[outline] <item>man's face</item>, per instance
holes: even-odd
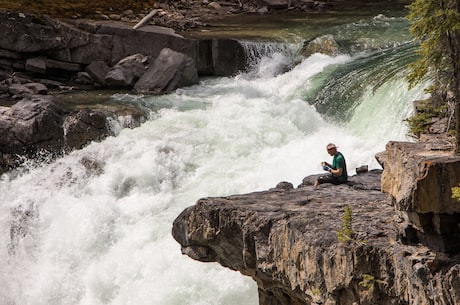
[[[327,151],[330,156],[334,156],[336,154],[337,150],[334,146],[333,148],[331,148],[327,149]]]

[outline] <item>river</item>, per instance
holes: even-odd
[[[415,59],[414,48],[408,30],[408,23],[401,11],[383,10],[366,14],[361,12],[290,17],[269,25],[265,19],[255,19],[251,26],[232,24],[209,29],[196,35],[238,36],[251,59],[250,69],[233,77],[202,78],[198,85],[180,89],[169,95],[151,97],[121,93],[110,95],[111,102],[138,105],[150,111],[150,119],[138,128],[117,130],[117,135],[51,162],[30,165],[19,176],[3,175],[0,179],[0,303],[7,305],[69,304],[204,305],[258,305],[257,287],[252,279],[213,263],[197,262],[181,254],[180,247],[171,236],[172,222],[181,211],[203,197],[228,195],[263,190],[273,187],[280,181],[291,181],[296,187],[305,176],[321,172],[320,161],[329,160],[325,147],[330,142],[337,144],[347,160],[350,175],[358,165],[380,168],[374,157],[389,140],[409,140],[404,120],[412,113],[412,101],[424,97],[421,86],[409,90],[405,77],[408,63]],[[317,53],[307,57],[299,56],[303,41],[322,35],[331,35],[344,47],[341,55],[329,56]]]

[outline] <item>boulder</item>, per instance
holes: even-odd
[[[0,139],[0,151],[6,153],[17,153],[34,152],[40,149],[51,150],[55,150],[62,148],[64,135],[62,127],[64,113],[64,109],[57,104],[54,97],[45,95],[26,97],[9,108],[4,107],[0,113],[0,132],[3,136]]]
[[[105,83],[107,87],[114,88],[132,88],[133,86],[145,72],[147,67],[149,63],[149,59],[148,57],[138,53],[127,57],[119,61],[116,65],[109,69],[108,73],[105,77]]]
[[[198,83],[198,79],[197,68],[194,61],[189,57],[184,54],[176,52],[168,48],[164,48],[160,53],[155,62],[139,80],[134,87],[137,92],[148,93],[168,93],[180,87],[189,86]]]
[[[15,83],[8,86],[8,91],[11,95],[19,97],[20,96],[28,95],[32,94],[32,91],[23,85],[21,84]]]
[[[9,93],[14,96],[17,97],[24,97],[28,95],[34,95],[41,94],[45,95],[49,92],[46,86],[40,83],[28,83],[24,84],[16,83],[12,83],[8,88]]]
[[[37,152],[49,159],[65,151],[81,148],[90,142],[100,140],[107,136],[112,134],[108,128],[106,115],[101,112],[85,109],[75,113],[71,113],[60,105],[52,95],[29,95],[10,107],[0,107],[0,162],[0,174],[17,167],[27,158],[38,158]]]
[[[107,121],[106,115],[98,111],[87,109],[83,109],[75,113],[71,114],[66,117],[63,125],[65,134],[65,147],[69,150],[80,149],[92,141],[99,141],[111,134]]]
[[[340,47],[332,35],[323,35],[325,36],[318,37],[312,40],[305,42],[304,46],[301,51],[302,54],[307,57],[315,53],[321,53],[327,55],[334,56],[338,55],[340,51]]]
[[[47,95],[48,93],[48,89],[44,84],[40,83],[32,82],[33,83],[28,83],[24,84],[25,87],[32,91],[33,94],[38,94]]]
[[[101,85],[105,85],[105,77],[110,69],[110,67],[103,61],[92,61],[85,69],[85,70],[91,77],[94,81]]]

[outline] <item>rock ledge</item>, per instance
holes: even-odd
[[[205,262],[215,262],[253,278],[258,283],[259,303],[264,305],[295,304],[460,304],[460,255],[444,253],[419,244],[411,245],[402,243],[400,234],[407,224],[399,215],[385,193],[375,188],[375,179],[380,182],[380,172],[371,172],[351,178],[356,183],[331,187],[322,184],[317,188],[307,185],[297,188],[276,188],[266,191],[234,196],[201,199],[194,205],[183,211],[174,222],[172,232],[175,239],[181,244],[182,252],[194,259]],[[343,229],[342,217],[346,204],[352,209],[352,229],[355,235],[351,243],[342,243],[337,240],[337,232]]]

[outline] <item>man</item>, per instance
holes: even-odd
[[[338,185],[347,182],[348,178],[345,159],[342,153],[338,152],[335,144],[329,143],[326,148],[329,155],[333,157],[332,165],[324,161],[321,164],[324,170],[330,173],[319,177],[315,183],[315,187],[323,183],[330,183]]]

